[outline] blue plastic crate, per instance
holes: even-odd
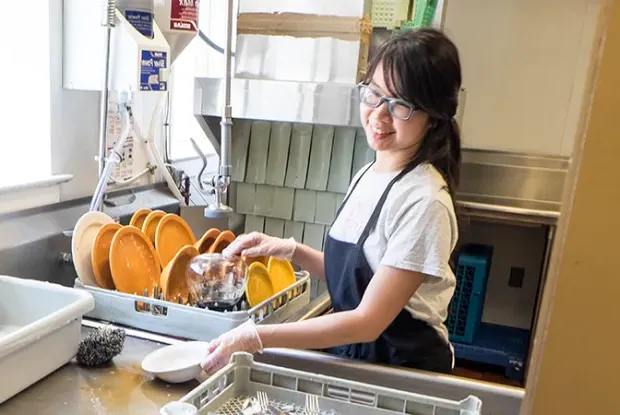
[[[473,344],[453,343],[456,359],[503,367],[505,377],[511,380],[520,381],[524,380],[525,367],[524,367],[529,347],[530,331],[525,329],[485,323],[481,323],[476,335]]]
[[[468,344],[473,342],[481,321],[487,280],[490,270],[492,260],[493,250],[492,246],[474,244],[470,244],[463,247],[459,254],[456,270],[456,286],[454,295],[449,307],[448,317],[446,321],[451,341]]]

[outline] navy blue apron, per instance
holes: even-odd
[[[351,344],[328,349],[326,352],[344,357],[363,360],[370,363],[387,364],[443,373],[449,373],[452,369],[452,352],[449,346],[432,327],[425,322],[414,318],[407,310],[403,309],[375,342],[369,343]],[[380,212],[393,185],[405,175],[421,163],[415,160],[401,172],[389,183],[378,202],[363,231],[356,243],[341,242],[328,236],[325,243],[324,256],[326,281],[333,306],[334,312],[353,310],[357,308],[368,285],[374,274],[363,252],[363,246],[370,233],[376,225]],[[367,168],[354,184],[352,190],[339,207],[336,219],[362,177],[368,170]]]

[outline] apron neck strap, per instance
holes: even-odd
[[[362,247],[370,233],[375,226],[377,222],[383,206],[393,185],[423,162],[417,157],[410,163],[395,177],[391,180],[383,192],[362,233],[357,243],[358,246]]]

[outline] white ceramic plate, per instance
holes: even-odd
[[[171,383],[182,383],[196,378],[201,374],[202,370],[200,364],[206,354],[208,342],[190,341],[163,347],[148,354],[142,361],[141,367],[144,371],[165,381]]]
[[[72,241],[71,245],[73,262],[77,274],[83,285],[98,286],[94,275],[91,256],[93,242],[100,228],[104,225],[110,223],[114,223],[114,220],[103,212],[93,211],[85,214],[79,219],[73,231]]]

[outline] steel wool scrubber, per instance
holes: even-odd
[[[124,329],[111,326],[104,326],[90,333],[80,341],[76,358],[77,363],[84,366],[93,367],[100,366],[109,363],[115,357],[120,354],[123,349],[126,334]]]

